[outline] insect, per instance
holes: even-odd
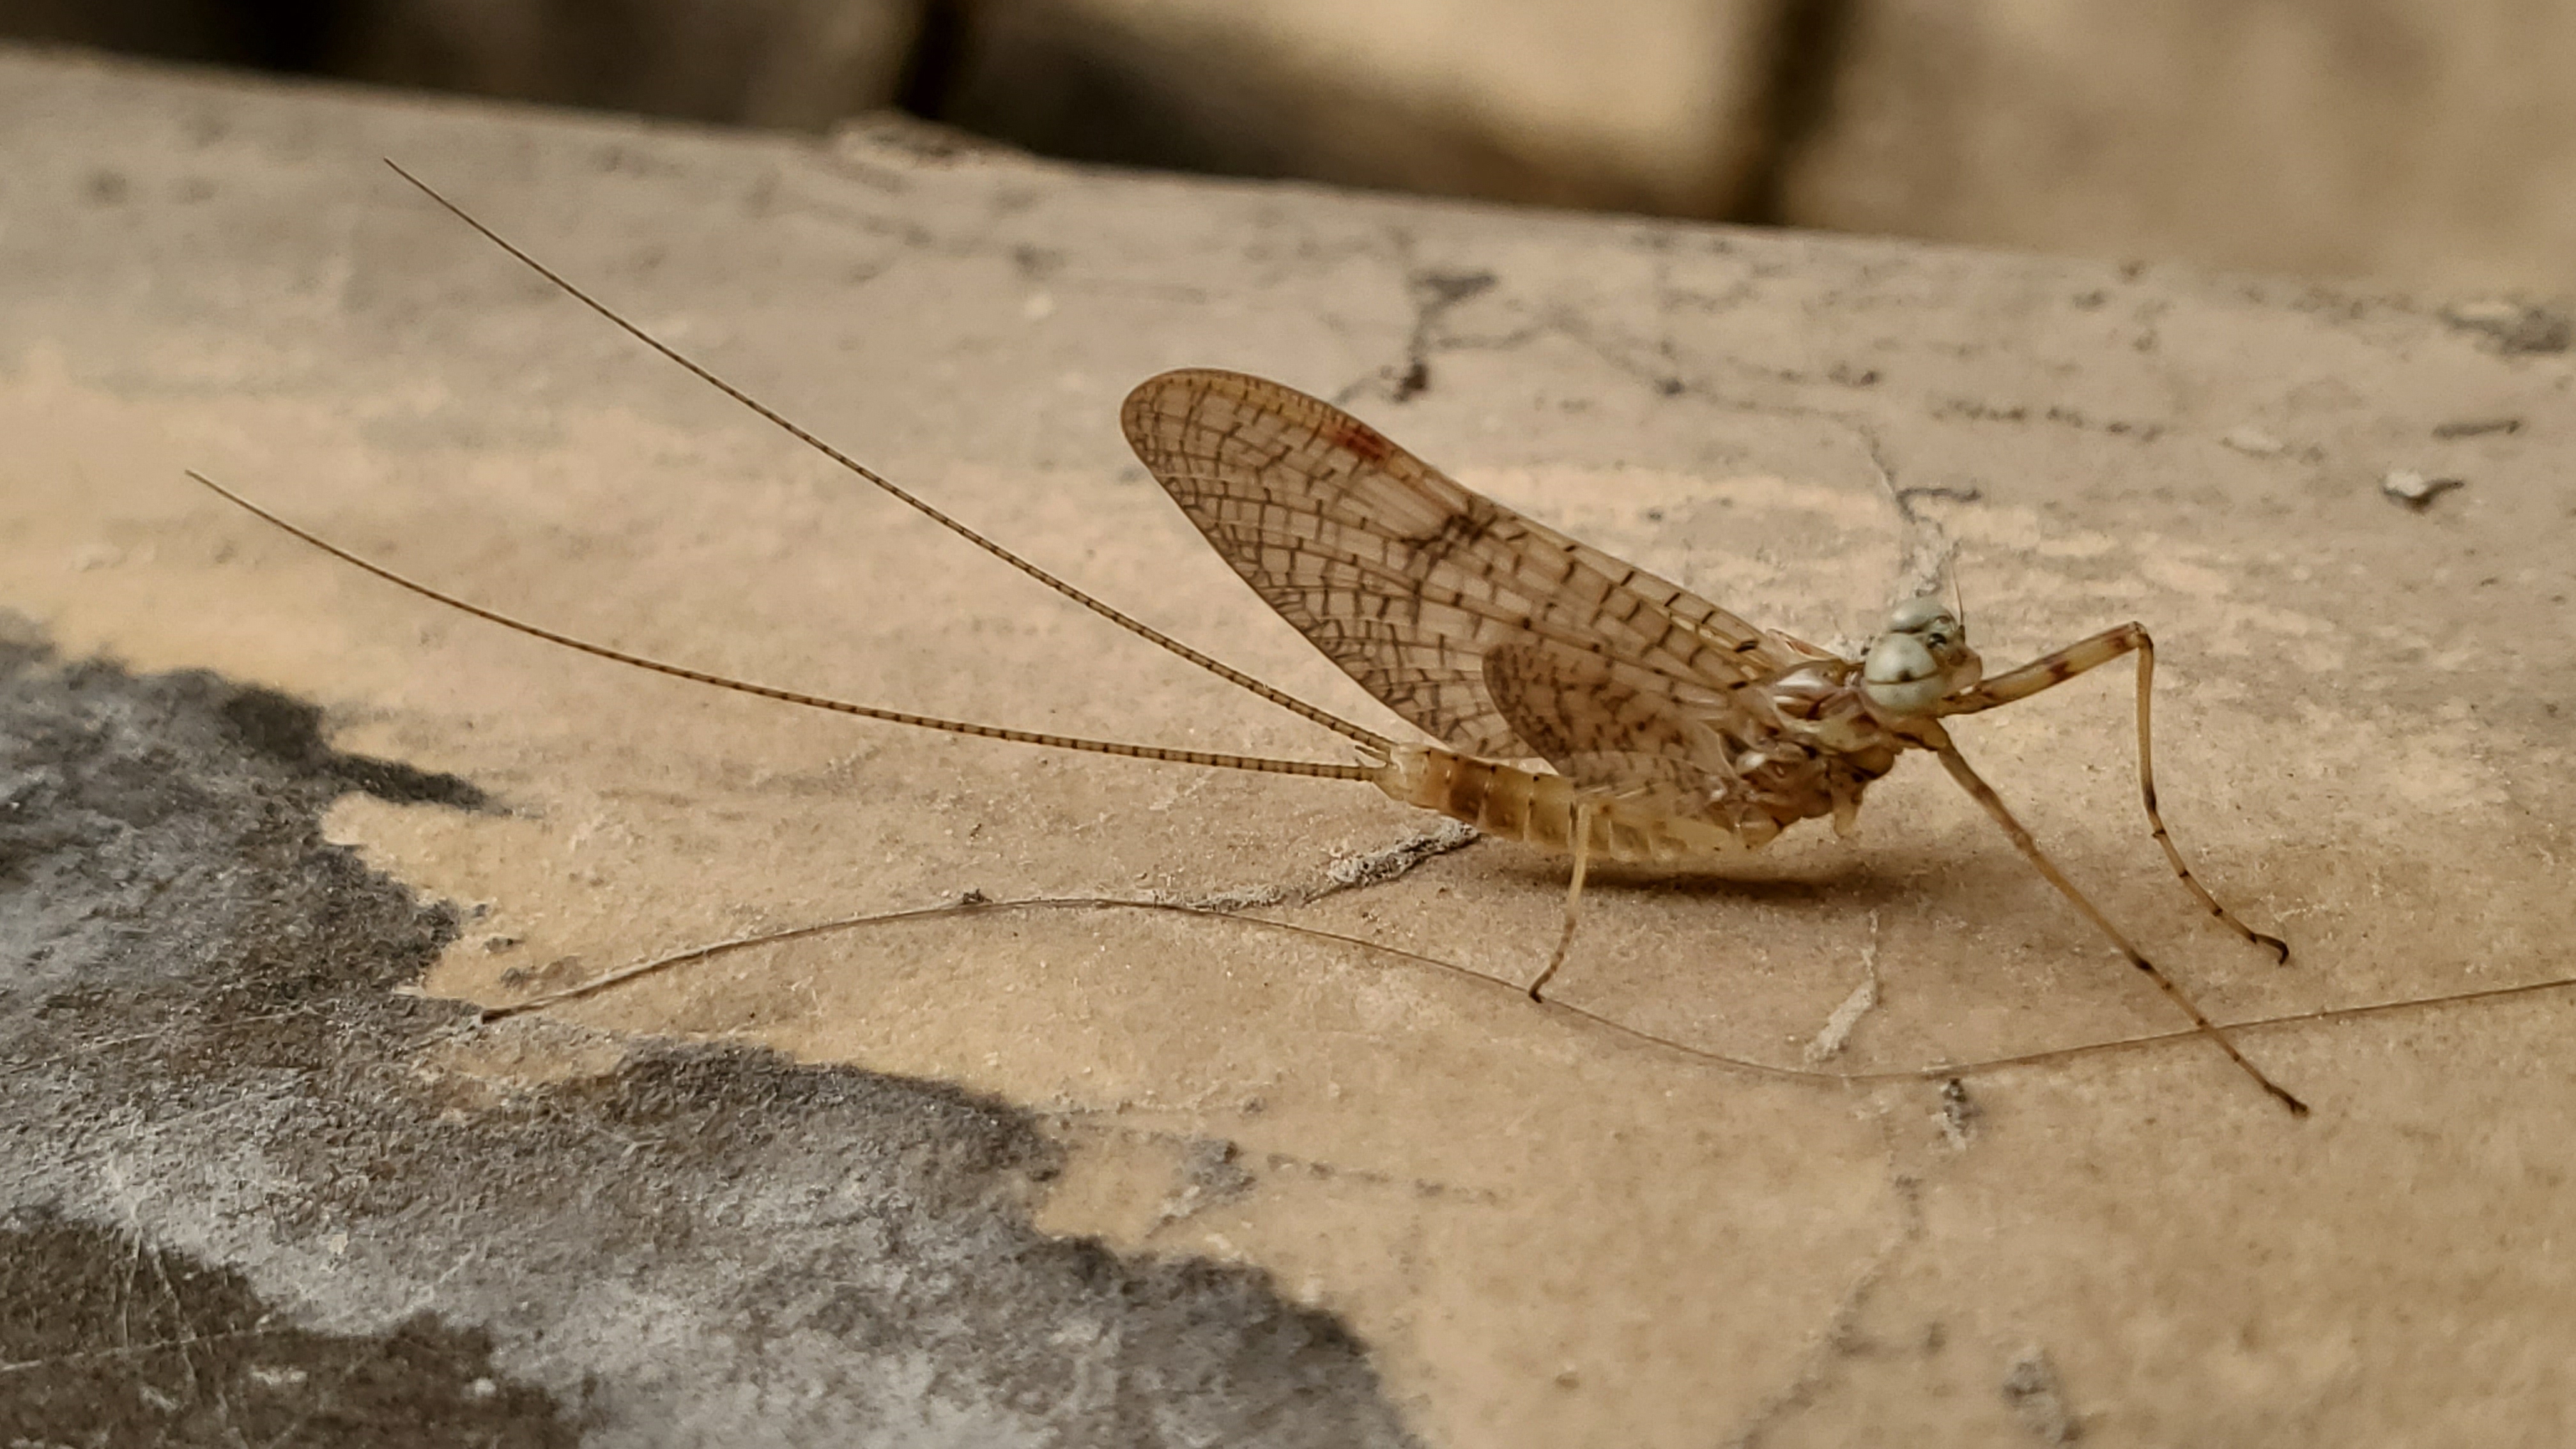
[[[504,627],[615,662],[789,703],[949,733],[1181,764],[1364,782],[1394,799],[1572,859],[1562,931],[1527,993],[1537,1000],[1570,951],[1589,865],[1597,859],[1664,867],[1723,866],[1809,818],[1852,829],[1866,788],[1909,751],[1930,752],[2037,870],[2224,1054],[2294,1115],[2309,1108],[2268,1076],[2060,870],[1959,750],[1942,721],[2013,703],[2134,653],[2140,794],[2154,836],[2179,880],[2211,915],[2286,962],[2287,944],[2244,925],[2194,876],[2161,820],[2154,786],[2149,708],[2155,645],[2143,626],[2127,623],[1990,678],[1956,614],[1933,596],[1901,602],[1857,659],[1751,623],[1652,574],[1572,539],[1456,483],[1336,406],[1258,377],[1203,368],[1168,372],[1141,383],[1124,402],[1121,425],[1140,459],[1226,562],[1327,657],[1433,743],[1394,740],[1278,690],[1131,618],[937,510],[650,335],[397,166],[404,179],[539,275],[682,368],[952,533],[1113,623],[1352,742],[1360,761],[1331,763],[1184,750],[1011,729],[836,700],[723,677],[580,640],[440,592],[325,541],[192,471],[193,479],[287,533],[397,586]]]

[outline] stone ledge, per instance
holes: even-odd
[[[2408,303],[2256,279],[1093,172],[853,138],[841,145],[0,57],[2,598],[67,657],[200,670],[318,704],[332,746],[476,787],[497,809],[345,795],[323,828],[459,922],[429,990],[471,998],[753,930],[960,898],[1203,897],[1300,881],[1418,828],[1367,791],[1097,762],[803,717],[580,661],[431,610],[256,527],[178,479],[199,466],[324,532],[471,598],[650,654],[914,710],[1195,747],[1331,754],[1331,743],[1113,635],[832,474],[584,317],[407,193],[376,161],[395,155],[737,382],[1052,568],[1294,690],[1369,709],[1211,557],[1122,452],[1113,409],[1133,380],[1176,364],[1235,365],[1332,395],[1464,480],[1761,619],[1821,640],[1865,631],[1897,566],[1898,536],[1858,438],[1865,429],[1952,537],[1981,646],[2006,663],[2131,617],[2157,631],[2165,808],[2215,887],[2301,954],[2275,969],[2192,913],[2135,818],[2125,678],[2099,677],[1961,726],[1962,740],[2060,858],[2224,1019],[2270,1018],[2549,979],[2562,969],[2569,622],[2559,470],[2570,366]],[[313,1332],[386,1334],[414,1311],[488,1336],[489,1375],[574,1402],[602,1443],[899,1430],[897,1420],[1139,1440],[1237,1424],[1231,1442],[1573,1443],[1992,1442],[2046,1421],[2149,1442],[2339,1442],[2541,1422],[2564,1393],[2563,996],[2250,1029],[2244,1045],[2319,1109],[2295,1125],[2191,1040],[1908,1080],[1801,1080],[1802,1051],[1871,979],[1878,999],[1820,1071],[1897,1074],[2158,1034],[2171,1020],[1936,774],[1909,766],[1876,790],[1858,847],[1807,840],[1728,881],[1601,880],[1556,1013],[1512,996],[1554,929],[1563,866],[1490,844],[1279,914],[1316,935],[1199,919],[1031,909],[916,921],[666,976],[543,1025],[450,1036],[348,1031],[346,1068],[451,1137],[299,1136],[326,1083],[176,1056],[131,1079],[49,1043],[33,985],[12,1001],[18,1084],[140,1105],[104,1121],[51,1117],[10,1198],[213,1265]],[[443,1229],[442,1204],[511,1202],[452,1158],[523,1110],[629,1134],[640,1179]],[[832,1158],[750,1150],[855,1128],[840,1098],[674,1067],[655,1037],[717,1038],[934,1089]],[[1242,1336],[1153,1342],[976,1254],[1082,1237],[1176,1322],[1221,1296]],[[924,1274],[1003,1284],[1046,1330],[996,1346],[891,1287]],[[973,1198],[975,1230],[883,1232],[870,1192]],[[2416,512],[2380,491],[2395,469],[2466,480]],[[400,974],[352,938],[341,1009]],[[876,1187],[859,1160],[890,1153],[941,1172]],[[826,1303],[806,1292],[824,1258],[862,1285]],[[78,839],[45,836],[62,882],[82,879]],[[172,747],[167,811],[204,760]],[[59,923],[22,890],[13,921]]]

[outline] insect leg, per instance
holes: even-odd
[[[2309,1109],[2301,1100],[2271,1080],[2239,1051],[2222,1029],[2210,1020],[2168,975],[2140,953],[2118,928],[2057,868],[1993,790],[1970,766],[1957,749],[1945,739],[1934,750],[1949,773],[1992,817],[2036,870],[2066,897],[2118,947],[2132,966],[2145,973],[2227,1056],[2295,1115],[2306,1116]]]
[[[2145,627],[2131,622],[2077,643],[1987,681],[1943,704],[1942,715],[1973,713],[2025,698],[2133,651],[2138,655],[2137,716],[2139,779],[2143,804],[2153,835],[2179,879],[2213,916],[2253,944],[2269,949],[2282,964],[2289,960],[2289,946],[2280,938],[2253,930],[2225,908],[2193,874],[2161,818],[2153,773],[2150,716],[2154,645]]]
[[[1560,968],[1567,956],[1578,923],[1580,899],[1587,872],[1589,849],[1594,810],[1590,803],[1578,800],[1573,806],[1572,853],[1571,881],[1560,935],[1547,965],[1526,989],[1532,1002],[1543,1001],[1542,989]]]

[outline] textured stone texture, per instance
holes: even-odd
[[[11,1002],[13,1248],[167,1270],[212,1324],[255,1310],[300,1335],[282,1370],[396,1338],[443,1413],[468,1394],[532,1439],[570,1415],[602,1442],[1011,1442],[1230,1441],[1229,1423],[1463,1445],[1988,1444],[2077,1429],[2091,1443],[2548,1440],[2569,1409],[2571,996],[2563,986],[2575,638],[2563,559],[2570,363],[2528,320],[2177,271],[1075,171],[869,129],[834,145],[11,59],[0,77],[0,600],[54,649],[30,707],[60,717],[67,681],[255,699],[252,759],[215,723],[139,744],[104,783],[201,855],[119,855],[116,809],[14,836],[4,927],[31,979]],[[1045,564],[1327,705],[1371,708],[1215,561],[1122,451],[1113,409],[1133,380],[1174,364],[1236,365],[1334,395],[1460,478],[1769,622],[1827,641],[1866,630],[1898,569],[1899,533],[1856,430],[1953,538],[1979,643],[2000,664],[2134,616],[2157,630],[2165,808],[2215,887],[2301,953],[2283,969],[2214,931],[2167,876],[2136,815],[2127,675],[2115,669],[1960,727],[1963,741],[2068,867],[2157,952],[2317,1114],[2294,1124],[2195,1040],[1922,761],[1875,787],[1858,844],[1801,836],[1738,877],[1599,876],[1558,1007],[1518,996],[1556,926],[1563,865],[1488,844],[1257,921],[1014,901],[1293,893],[1423,824],[1362,789],[1074,758],[812,717],[572,658],[389,591],[191,490],[195,465],[396,566],[534,619],[698,665],[891,705],[1066,732],[1330,758],[1316,733],[1119,637],[802,454],[533,282],[381,170],[397,155],[739,382]],[[547,1019],[472,1029],[461,1007],[749,931],[926,907],[933,913],[692,965]],[[12,820],[111,731],[19,742]],[[2381,492],[2397,470],[2465,481],[2415,511]],[[52,883],[92,880],[127,914],[82,916]],[[193,781],[269,780],[234,810]]]

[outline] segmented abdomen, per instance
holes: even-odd
[[[1578,799],[1574,786],[1562,776],[1529,772],[1429,747],[1399,747],[1373,782],[1392,799],[1470,823],[1487,833],[1570,854]],[[1594,799],[1589,805],[1589,857],[1650,865],[1676,865],[1744,852],[1749,842],[1710,820],[1680,817],[1613,800]]]

